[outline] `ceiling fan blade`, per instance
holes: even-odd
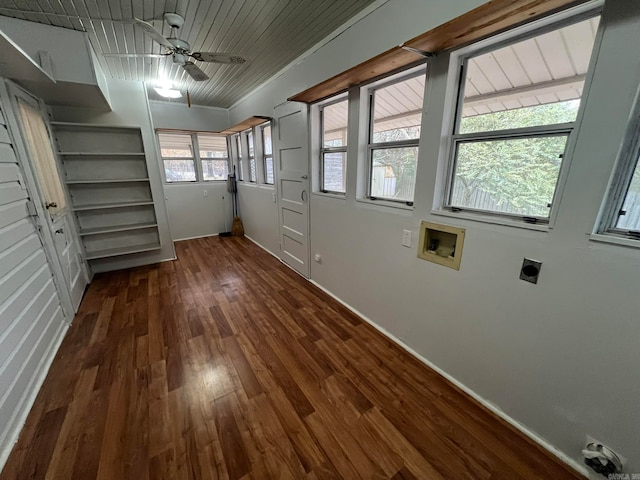
[[[247,61],[242,57],[220,52],[192,52],[191,56],[196,60],[204,62],[210,62],[226,64],[242,64]]]
[[[163,58],[172,54],[170,53],[163,54],[141,53],[122,54],[120,53],[103,53],[104,58],[105,57],[142,57]]]
[[[168,40],[159,32],[154,28],[152,24],[143,20],[134,17],[135,25],[142,29],[144,33],[154,40],[156,42],[168,48],[173,48],[173,44]]]
[[[205,81],[210,78],[197,66],[191,62],[186,62],[183,66],[184,70],[196,81]]]

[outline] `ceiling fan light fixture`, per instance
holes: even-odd
[[[182,97],[182,93],[177,89],[172,88],[172,86],[161,86],[157,87],[154,87],[154,90],[161,96],[167,98],[173,98],[173,99]]]

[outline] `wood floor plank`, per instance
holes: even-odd
[[[426,479],[579,479],[578,475],[333,299],[246,239],[210,237],[176,243],[177,261],[97,275],[87,291],[77,315],[62,344],[0,479],[90,480],[95,479],[171,480]]]

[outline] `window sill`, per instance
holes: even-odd
[[[346,194],[340,193],[332,193],[316,191],[311,193],[315,196],[316,196],[329,198],[341,200],[346,200]]]
[[[485,215],[460,212],[453,212],[446,210],[431,210],[431,214],[438,216],[442,216],[459,219],[504,226],[542,232],[547,232],[552,228],[547,224],[531,224],[521,221],[513,220],[496,216],[496,217]]]
[[[613,235],[597,233],[589,234],[589,240],[594,242],[610,244],[621,246],[636,248],[640,248],[640,240],[630,238],[626,238],[620,237]]]
[[[373,200],[366,198],[356,198],[356,201],[362,203],[374,206],[384,207],[385,208],[391,208],[410,212],[414,210],[414,206],[410,206],[403,203],[384,200],[380,199],[381,200]]]

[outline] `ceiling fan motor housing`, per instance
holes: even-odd
[[[172,28],[178,28],[178,29],[182,27],[184,23],[184,18],[180,15],[176,13],[165,13],[164,18],[168,25]]]

